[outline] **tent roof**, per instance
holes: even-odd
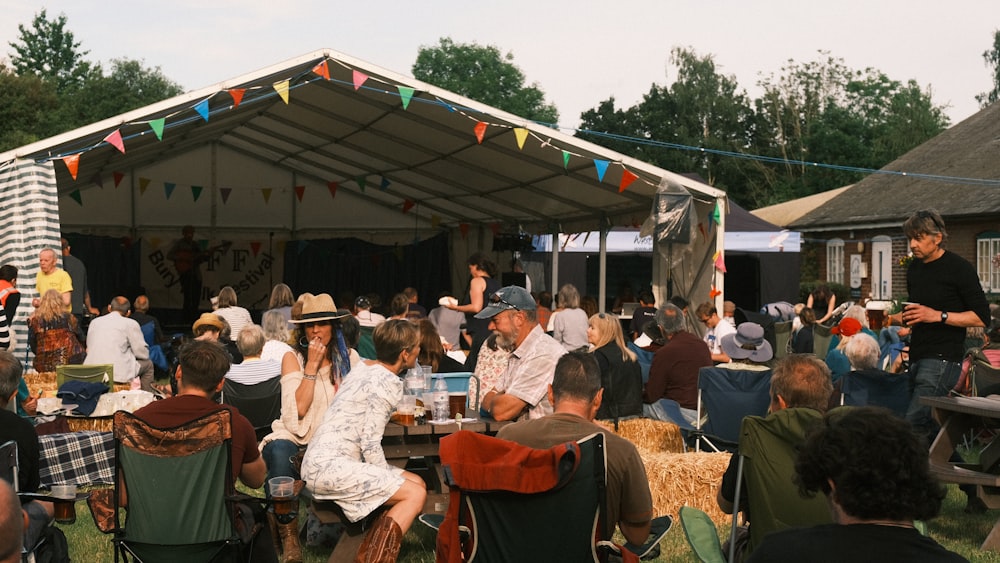
[[[726,196],[722,191],[543,126],[331,50],[321,50],[1,154],[0,168],[18,159],[44,160],[80,156],[76,181],[63,164],[55,163],[60,196],[97,187],[122,170],[138,170],[213,146],[213,154],[230,155],[288,173],[289,181],[324,186],[331,182],[352,197],[337,198],[337,213],[352,213],[346,202],[362,200],[389,213],[378,229],[396,229],[401,208],[413,203],[411,212],[424,227],[501,222],[536,232],[578,232],[606,225],[638,225],[648,216],[657,185],[666,177],[684,186],[702,202]],[[242,166],[232,160],[211,165],[212,173],[200,173],[190,184],[218,190],[217,169]],[[117,131],[121,136],[124,154],[108,140]],[[619,189],[630,173],[638,178],[623,191]],[[477,140],[476,123],[486,123],[481,142]],[[316,72],[328,67],[329,80]],[[162,141],[153,131],[162,126]],[[234,100],[241,89],[242,101]]]
[[[785,227],[793,223],[803,216],[841,194],[852,186],[851,185],[818,193],[773,205],[764,207],[751,211],[753,215],[779,226]]]

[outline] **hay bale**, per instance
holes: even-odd
[[[27,373],[23,375],[25,381],[32,396],[37,396],[39,391],[42,391],[42,397],[56,397],[56,372],[41,372],[39,373]]]
[[[707,513],[712,520],[718,524],[731,521],[731,516],[724,513],[719,509],[716,500],[717,490],[730,459],[730,453],[691,452],[682,454],[672,453],[654,453],[640,450],[648,478],[654,506],[654,514],[659,515],[669,514],[676,518],[680,507],[686,505],[698,508]]]
[[[684,451],[683,439],[679,427],[674,423],[646,418],[636,418],[619,421],[617,434],[632,442],[638,449],[647,451],[651,453],[660,453],[665,452],[680,453]],[[596,423],[614,432],[614,421],[595,420]]]
[[[108,416],[104,417],[88,417],[70,416],[66,418],[69,427],[72,432],[87,431],[110,432],[113,430],[113,417]]]

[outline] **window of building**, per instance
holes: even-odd
[[[844,242],[842,239],[832,239],[827,242],[827,281],[832,283],[845,284]]]
[[[992,231],[983,233],[977,236],[977,247],[976,260],[977,272],[984,291],[988,293],[1000,293],[1000,232]]]

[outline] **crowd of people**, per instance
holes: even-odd
[[[254,489],[276,476],[304,480],[312,498],[336,502],[350,521],[370,520],[360,556],[372,561],[395,561],[402,538],[424,506],[428,489],[420,476],[387,463],[381,445],[384,428],[402,398],[406,371],[428,365],[435,372],[473,372],[477,375],[480,415],[511,423],[498,436],[538,449],[599,432],[607,434],[607,515],[631,544],[644,543],[654,516],[649,482],[637,447],[592,421],[649,417],[688,427],[698,423],[698,379],[701,368],[771,371],[769,414],[761,422],[779,428],[800,453],[787,477],[805,497],[822,493],[829,502],[828,523],[807,529],[777,532],[750,548],[748,528],[732,539],[750,561],[864,559],[862,548],[899,553],[883,560],[963,560],[913,530],[913,520],[933,518],[940,509],[942,489],[927,473],[927,445],[937,429],[918,397],[946,394],[960,383],[967,328],[984,328],[984,342],[1000,344],[1000,323],[990,324],[990,310],[971,265],[942,247],[948,233],[935,212],[916,212],[903,227],[915,259],[907,274],[910,303],[892,317],[891,338],[870,329],[864,308],[838,306],[835,294],[822,285],[802,305],[770,304],[746,321],[732,302],[691,304],[677,295],[659,306],[650,291],[640,291],[628,325],[566,283],[553,295],[497,282],[498,268],[486,252],[468,257],[469,293],[443,296],[429,312],[413,287],[384,300],[378,294],[352,295],[342,309],[328,293],[297,295],[286,284],[277,284],[258,325],[230,286],[220,289],[214,311],[199,314],[169,371],[171,385],[158,385],[150,347],[166,344],[144,295],[133,304],[117,295],[82,336],[73,293],[79,283],[56,267],[55,251],[44,249],[28,336],[38,372],[66,363],[113,363],[115,380],[166,397],[135,412],[150,423],[177,426],[221,407],[215,398],[228,380],[247,386],[276,380],[280,385],[280,408],[261,437],[259,420],[221,398],[233,415],[232,475]],[[874,408],[837,409],[838,382],[849,372],[881,373],[895,364],[884,360],[880,338],[892,345],[909,340],[908,361],[895,366],[913,374],[913,399],[905,418]],[[10,353],[0,352],[0,399],[14,400],[24,416],[35,415],[35,399],[20,395],[21,365]],[[298,519],[272,523],[276,533],[275,555],[284,563],[302,561]],[[16,269],[0,266],[0,330],[10,323],[17,305]],[[795,322],[788,349],[776,350],[761,323],[766,319]],[[736,456],[718,486],[717,503],[732,513],[737,481]],[[8,425],[25,444],[27,472],[33,472],[31,424],[11,413],[19,422]],[[29,518],[24,536],[52,519],[51,505],[24,505]],[[816,355],[814,326],[831,322],[833,338],[822,360]],[[26,475],[21,484],[37,488],[37,475]],[[91,315],[88,295],[79,314]],[[741,503],[745,515],[755,508]]]

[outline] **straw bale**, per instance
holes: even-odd
[[[72,416],[66,417],[70,430],[74,432],[85,431],[111,432],[113,428],[113,417],[85,417]]]
[[[23,375],[24,380],[28,387],[29,391],[33,396],[37,396],[39,391],[43,392],[43,397],[56,397],[56,372],[41,372],[39,373],[27,373]]]
[[[617,434],[632,442],[640,451],[644,450],[653,453],[665,452],[680,453],[684,451],[683,439],[678,426],[674,423],[644,418],[620,420]],[[613,421],[605,421],[597,420],[596,423],[614,431]]]
[[[669,514],[676,518],[680,507],[686,505],[698,508],[706,512],[712,520],[718,524],[730,521],[731,517],[719,509],[716,500],[717,490],[730,459],[730,453],[691,452],[682,454],[672,453],[654,453],[640,450],[648,478],[654,506],[654,514],[659,515]]]

